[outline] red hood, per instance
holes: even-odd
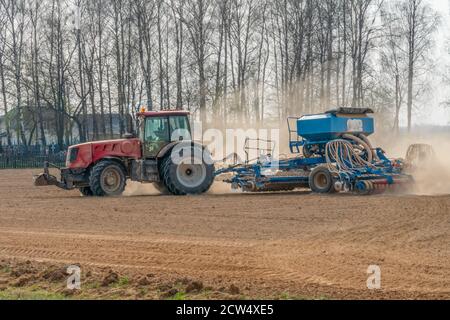
[[[82,143],[75,145],[71,146],[71,148],[78,147],[78,148],[80,147],[96,145],[102,145],[114,143],[121,143],[126,141],[130,141],[139,140],[137,139],[111,139],[113,140],[108,140],[94,141]]]
[[[73,146],[69,148],[67,163],[67,167],[72,168],[86,168],[104,158],[112,157],[113,158],[130,158],[137,159],[141,158],[142,153],[141,148],[141,143],[139,139],[133,138],[135,139],[123,139],[99,141],[84,143]],[[72,153],[71,149],[77,149],[76,159],[71,162],[70,159]]]

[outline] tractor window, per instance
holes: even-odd
[[[159,118],[159,117],[153,118],[146,118],[145,139],[146,142],[170,142],[169,132],[168,119],[164,117]]]
[[[191,140],[190,128],[188,118],[185,116],[174,116],[169,118],[170,125],[171,139],[172,142],[182,140]]]

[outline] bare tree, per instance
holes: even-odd
[[[377,14],[381,6],[381,2],[374,0],[350,0],[349,17],[349,25],[348,30],[349,34],[348,38],[352,64],[352,88],[353,92],[352,107],[361,107],[363,103],[364,97],[363,77],[366,70],[366,61],[369,51],[373,48],[374,42],[373,43],[374,38],[377,34],[376,22]]]
[[[407,61],[406,42],[404,38],[401,34],[401,27],[399,18],[396,16],[395,5],[389,4],[385,4],[382,13],[382,21],[384,28],[384,32],[385,44],[381,47],[380,54],[380,58],[382,69],[381,79],[378,79],[384,84],[394,106],[394,121],[393,128],[397,134],[400,127],[400,113],[401,107],[404,102],[405,85],[407,82],[407,72],[408,74]]]
[[[139,0],[135,1],[135,6],[134,6],[138,32],[139,52],[139,58],[142,72],[146,87],[147,105],[150,110],[153,110],[152,86],[152,29],[155,18],[155,0]]]
[[[398,3],[398,13],[401,20],[401,26],[403,27],[402,36],[407,40],[408,66],[408,78],[407,101],[407,112],[408,130],[410,131],[412,127],[412,114],[414,94],[414,85],[418,64],[424,58],[431,47],[432,40],[431,36],[437,28],[440,20],[438,14],[431,8],[429,4],[422,0],[409,0]]]
[[[0,90],[1,114],[8,114],[4,122],[8,144],[29,144],[35,142],[44,146],[56,142],[61,148],[70,143],[123,135],[125,131],[125,116],[136,111],[138,106],[145,105],[151,110],[175,108],[188,110],[205,122],[223,125],[275,125],[284,121],[285,116],[322,111],[335,105],[372,106],[386,110],[397,131],[403,108],[407,105],[408,123],[411,128],[414,102],[424,88],[421,82],[429,68],[433,33],[437,28],[439,20],[426,0],[394,0],[389,2],[381,0],[146,0],[42,0],[25,7],[26,0],[0,0]],[[79,13],[80,24],[76,28],[68,21],[73,10]]]
[[[206,111],[207,95],[208,91],[206,75],[206,66],[207,56],[210,49],[210,39],[212,32],[213,19],[215,12],[215,3],[205,0],[181,0],[181,3],[177,11],[180,21],[182,21],[186,28],[190,36],[190,44],[194,52],[197,67],[198,77],[199,105],[201,122],[206,123],[207,118]]]
[[[6,53],[7,55],[6,48],[6,19],[3,13],[7,8],[0,6],[0,13],[1,11],[0,20],[0,77],[1,91],[1,95],[3,102],[3,111],[5,115],[5,126],[7,142],[10,147],[12,145],[9,118],[8,114],[9,110],[8,105],[7,86],[6,79],[6,74],[5,68],[7,64],[6,59]]]
[[[10,34],[11,40],[11,47],[12,63],[14,71],[14,78],[17,118],[15,119],[16,127],[17,140],[21,140],[22,144],[26,146],[27,145],[27,141],[24,130],[22,103],[22,70],[24,42],[25,22],[25,1],[6,0],[2,0],[0,2],[4,9],[8,21],[7,28]]]
[[[37,109],[36,111],[37,115],[39,130],[39,134],[41,143],[45,148],[47,144],[45,133],[44,126],[43,110],[41,101],[40,76],[41,71],[40,68],[40,55],[39,50],[40,44],[38,40],[38,32],[40,25],[39,26],[40,21],[39,17],[42,12],[42,8],[40,3],[37,0],[34,4],[34,6],[29,8],[29,14],[32,27],[32,38],[31,42],[32,60],[31,70],[33,86],[34,94],[34,103]]]

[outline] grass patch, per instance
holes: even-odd
[[[288,293],[282,293],[279,297],[280,300],[297,301],[303,301],[307,300],[309,301],[314,300],[318,301],[329,300],[329,298],[324,296],[315,297],[311,297],[299,295],[292,295]]]
[[[126,286],[130,284],[130,279],[127,277],[120,277],[118,283],[117,281],[117,286],[124,287],[122,286]]]
[[[97,289],[101,287],[101,286],[100,282],[96,282],[98,281],[94,282],[87,283],[84,285],[82,285],[82,289]]]
[[[139,289],[139,294],[142,296],[144,296],[148,294],[149,292],[149,290],[145,288],[141,288],[143,289]]]
[[[0,271],[2,273],[7,273],[7,274],[11,273],[11,268],[9,266],[5,266],[1,268]]]
[[[184,292],[177,292],[173,297],[169,298],[169,300],[182,301],[186,300],[186,293]]]
[[[61,294],[48,292],[43,290],[37,290],[15,289],[9,288],[3,291],[0,291],[0,300],[69,300],[68,298]]]

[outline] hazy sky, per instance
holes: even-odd
[[[442,81],[442,72],[445,72],[450,66],[450,54],[448,50],[448,43],[450,40],[450,0],[428,0],[432,5],[442,16],[442,22],[439,30],[436,36],[435,61],[436,65],[436,69],[431,78],[433,83],[429,99],[425,99],[426,103],[419,105],[415,115],[414,123],[419,124],[450,125],[450,107],[446,107],[442,106],[442,102],[447,99],[450,99],[450,85],[444,85]]]

